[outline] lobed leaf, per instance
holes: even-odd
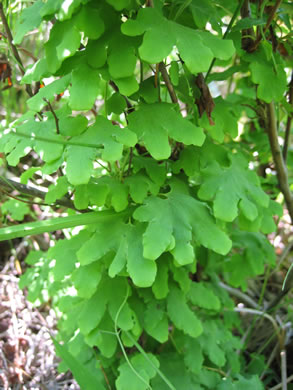
[[[171,149],[168,137],[170,137],[178,142],[182,142],[187,145],[194,145],[201,146],[205,140],[205,136],[201,128],[197,127],[174,111],[174,107],[172,104],[162,103],[143,105],[138,110],[129,116],[129,129],[134,131],[137,135],[139,140],[144,142],[147,149],[156,160],[167,159],[171,154]]]

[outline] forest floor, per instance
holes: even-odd
[[[56,334],[56,316],[54,311],[47,305],[37,308],[32,305],[26,298],[26,294],[18,286],[20,273],[22,273],[21,262],[16,255],[19,251],[19,258],[23,257],[24,248],[21,241],[15,250],[11,251],[4,242],[0,247],[0,367],[0,390],[14,390],[18,389],[25,390],[57,390],[61,389],[80,390],[70,373],[58,373],[58,365],[59,361],[56,357],[51,336]]]

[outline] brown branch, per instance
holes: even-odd
[[[24,67],[22,61],[20,57],[17,49],[13,42],[13,39],[12,34],[10,29],[4,12],[3,5],[2,1],[0,1],[0,17],[2,21],[7,37],[11,50],[19,66],[20,71],[24,76],[25,70],[24,72]],[[29,96],[32,97],[33,93],[30,85],[26,84],[26,90]]]
[[[283,151],[283,158],[286,162],[289,143],[291,129],[292,119],[292,112],[289,112],[287,121],[286,126],[284,142]],[[288,101],[291,107],[292,110],[293,108],[293,73],[292,71],[291,80],[289,86],[289,94],[288,92],[289,97]]]
[[[170,79],[164,63],[160,61],[159,65],[159,69],[162,75],[162,77],[168,90],[171,100],[174,103],[178,103],[178,99],[176,95],[175,91]]]
[[[262,33],[263,34],[259,33],[254,45],[253,50],[254,51],[257,49],[261,41],[262,37],[267,31],[271,24],[275,16],[276,12],[280,5],[282,1],[283,0],[277,0],[275,4],[272,9]]]
[[[17,191],[22,194],[28,195],[33,197],[37,197],[44,200],[46,196],[47,193],[36,188],[16,182],[16,181],[4,178],[3,176],[0,176],[0,187],[10,190],[12,189]],[[62,206],[76,210],[76,209],[73,203],[73,202],[68,199],[64,198],[63,198],[56,201],[55,206],[59,205]],[[45,204],[51,206],[53,205],[47,204]]]
[[[292,223],[293,223],[293,198],[290,189],[288,180],[287,169],[281,150],[278,140],[278,134],[274,103],[272,102],[267,104],[268,126],[268,133],[271,150],[277,174],[279,186],[282,193],[284,197]]]
[[[121,94],[121,95],[124,99],[126,103],[127,107],[127,113],[130,113],[134,111],[134,107],[133,106],[129,100],[126,96]],[[109,81],[109,85],[113,88],[115,92],[119,92],[119,89],[117,85],[111,80]]]
[[[18,201],[21,202],[32,205],[38,204],[37,205],[49,206],[48,205],[47,203],[38,202],[34,202],[22,199],[9,193],[9,192],[0,187],[0,191],[9,197]]]
[[[56,129],[57,134],[60,134],[59,124],[59,120],[49,100],[45,98],[42,99],[47,103],[47,104],[49,108],[49,109],[53,116],[55,121]]]

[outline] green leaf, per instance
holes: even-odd
[[[77,261],[76,253],[76,249],[82,244],[76,245],[73,244],[76,243],[76,238],[69,240],[59,240],[54,247],[51,247],[48,252],[48,259],[55,260],[55,264],[52,272],[54,276],[54,281],[63,281],[64,277],[71,274],[75,268],[75,264]]]
[[[79,135],[84,132],[87,127],[88,122],[87,118],[81,115],[76,115],[78,116],[70,117],[71,116],[66,117],[62,117],[59,119],[59,123],[60,133],[61,134],[65,136],[75,136]]]
[[[21,221],[25,218],[23,217],[31,212],[30,211],[28,204],[22,202],[14,199],[10,199],[1,204],[1,209],[2,213],[8,215],[13,219],[17,221]]]
[[[205,136],[201,128],[197,127],[187,120],[181,117],[181,115],[175,112],[173,104],[161,103],[154,104],[142,105],[139,110],[133,113],[129,117],[129,123],[128,127],[136,133],[139,139],[144,141],[146,147],[152,156],[157,160],[166,159],[171,156],[171,149],[168,137],[170,137],[179,142],[183,142],[187,145],[194,145],[201,146],[205,140]]]
[[[108,311],[112,319],[116,326],[124,331],[131,330],[134,326],[134,319],[133,312],[128,303],[129,302],[125,302],[125,297],[128,292],[128,286],[127,282],[125,278],[115,278],[114,280],[110,280],[108,288],[109,292],[108,294],[109,298],[108,307]]]
[[[55,96],[55,95],[59,94],[65,91],[69,84],[71,79],[71,75],[66,75],[68,76],[65,76],[60,79],[56,80],[51,83],[40,89],[38,93],[28,100],[27,103],[30,109],[33,111],[39,112],[43,107],[47,105],[48,104],[44,101],[44,97],[45,99],[50,101],[51,103]]]
[[[120,249],[119,258],[114,258],[114,263],[112,267],[110,266],[112,276],[113,268],[119,267],[127,261],[126,267],[129,274],[135,285],[142,287],[148,287],[152,285],[155,279],[157,268],[154,261],[147,259],[143,256],[143,250],[141,238],[144,228],[142,225],[133,226],[124,224],[120,218],[114,218],[98,226],[96,232],[89,241],[88,240],[78,252],[77,256],[81,264],[89,264],[92,262],[97,260],[108,253],[112,251],[118,252]],[[126,250],[121,243],[124,238],[128,243],[126,252]]]
[[[96,346],[100,349],[101,354],[107,358],[111,358],[115,354],[117,347],[117,338],[114,332],[114,326],[112,318],[106,313],[99,325],[100,327],[95,329],[86,336],[85,339],[88,345],[92,347]]]
[[[67,162],[66,171],[66,175],[68,180],[71,184],[76,185],[87,184],[92,174],[93,168],[93,161],[96,155],[96,151],[92,148],[86,148],[75,146],[67,146],[65,154],[65,158]]]
[[[165,261],[166,259],[167,261],[166,256],[162,255],[160,259],[159,260],[157,273],[155,281],[152,286],[152,290],[155,296],[155,298],[159,300],[167,297],[169,291],[168,282],[168,274],[169,268]]]
[[[156,302],[152,300],[148,305],[146,310],[144,314],[144,327],[147,333],[155,339],[161,343],[167,342],[169,333],[168,328],[169,327],[168,320],[164,307]]]
[[[136,226],[133,226],[130,230],[128,237],[129,242],[132,243],[128,247],[127,270],[135,285],[142,287],[150,287],[154,282],[156,275],[157,271],[157,267],[155,262],[145,257],[143,253],[143,246],[141,240],[142,235],[144,230],[144,227],[140,225]]]
[[[237,117],[233,111],[234,105],[230,102],[226,101],[220,97],[214,99],[215,107],[213,111],[211,116],[215,124],[211,124],[206,114],[199,120],[199,124],[204,128],[210,133],[212,138],[219,142],[223,142],[225,138],[225,134],[229,134],[232,138],[236,138],[238,135],[238,128]]]
[[[45,45],[45,50],[48,68],[53,74],[59,69],[63,61],[67,58],[73,55],[78,49],[80,45],[81,34],[74,25],[74,21],[72,19],[67,21],[61,22],[56,22],[50,32],[50,37],[48,41]]]
[[[255,219],[259,213],[258,209],[261,207],[268,207],[269,203],[269,197],[260,187],[259,179],[254,172],[241,165],[240,160],[233,158],[230,167],[222,169],[216,161],[212,162],[209,166],[202,171],[203,182],[198,193],[199,197],[204,200],[213,200],[213,208],[215,217],[223,220],[229,222],[233,221],[238,216],[238,207],[244,212],[246,217],[251,220]]]
[[[139,90],[139,85],[135,77],[136,76],[129,76],[131,77],[119,78],[115,79],[114,81],[118,87],[121,94],[126,96],[130,96]]]
[[[186,298],[183,292],[174,285],[173,284],[171,289],[167,298],[167,305],[168,315],[171,320],[178,329],[182,330],[185,334],[189,335],[194,338],[198,337],[203,331],[202,324],[194,313],[188,306],[186,302]]]
[[[81,3],[85,3],[84,2],[83,0],[73,0],[70,2],[66,2],[66,0],[61,0],[62,1],[62,6],[57,7],[55,11],[56,13],[58,10],[57,19],[61,21],[62,21],[70,19],[75,11],[79,8]],[[56,0],[57,3],[57,5],[60,0]],[[48,2],[46,4],[50,3],[50,0],[48,0]]]
[[[107,0],[107,3],[114,7],[117,11],[123,10],[123,9],[128,7],[130,4],[130,0]]]
[[[193,2],[188,6],[190,7],[193,18],[198,28],[203,29],[205,28],[207,22],[214,18],[215,18],[216,14],[216,9],[215,11],[216,6],[213,1],[207,0],[203,0],[199,3],[195,2]]]
[[[64,0],[48,0],[44,5],[40,13],[41,16],[44,17],[49,15],[50,16],[57,12],[60,8]]]
[[[92,296],[96,291],[97,287],[101,281],[102,275],[101,268],[101,263],[97,262],[84,266],[81,266],[75,270],[72,274],[72,280],[75,288],[76,288],[79,297],[88,299],[92,297]]]
[[[227,331],[225,332],[223,326],[220,327],[218,321],[213,321],[213,319],[208,319],[210,320],[205,321],[203,334],[201,336],[198,340],[204,353],[208,355],[209,359],[218,367],[222,367],[226,364],[226,359],[224,349],[225,344],[232,341],[225,338]]]
[[[13,38],[14,44],[18,45],[19,44],[20,44],[25,34],[30,31],[36,28],[38,28],[41,23],[42,19],[40,12],[41,12],[44,5],[43,1],[42,0],[38,0],[30,6],[24,9],[21,14],[17,22],[16,32]]]
[[[233,27],[232,31],[240,31],[245,29],[249,29],[254,26],[259,26],[264,25],[266,24],[266,20],[262,19],[257,19],[249,17],[246,17],[242,19],[237,21],[237,22]]]
[[[49,117],[48,120],[40,122],[35,122],[35,132],[31,128],[31,134],[35,134],[36,138],[33,148],[38,154],[42,160],[49,163],[57,160],[62,156],[64,147],[62,143],[62,138],[59,134],[56,134],[55,121]],[[51,142],[44,141],[37,138],[45,132]],[[58,141],[61,141],[59,144]],[[53,142],[56,141],[56,143]]]
[[[156,161],[156,160],[140,156],[134,156],[133,159],[133,169],[134,173],[136,173],[142,170],[145,170],[153,182],[161,186],[164,182],[166,178],[166,168],[161,164]]]
[[[185,364],[192,373],[198,374],[202,368],[203,363],[204,359],[202,352],[201,347],[197,340],[188,338],[188,340],[186,340],[185,346],[186,350],[184,356],[184,360]]]
[[[123,270],[126,264],[127,260],[127,240],[125,236],[122,236],[119,246],[117,250],[114,258],[109,268],[108,272],[110,277],[113,278]]]
[[[144,61],[151,63],[159,63],[169,55],[174,45],[177,45],[181,57],[189,70],[193,73],[197,73],[207,71],[213,58],[228,59],[234,54],[234,47],[232,41],[228,40],[222,40],[208,32],[200,32],[166,19],[155,9],[151,8],[144,8],[139,11],[136,21],[130,20],[124,23],[121,28],[123,33],[131,36],[140,35],[145,31],[142,45],[139,48],[139,54]],[[200,51],[201,55],[197,56]]]
[[[146,103],[154,103],[158,102],[158,90],[155,85],[155,78],[156,77],[152,76],[144,80],[140,84],[139,95],[144,99]]]
[[[174,86],[177,86],[179,83],[179,66],[177,62],[176,61],[172,61],[170,67],[169,74],[171,81]]]
[[[82,135],[72,138],[77,143],[84,143],[96,145],[96,147],[101,147],[103,144],[102,157],[103,160],[112,162],[118,160],[122,157],[123,145],[130,146],[134,146],[137,140],[136,135],[131,131],[127,129],[122,129],[118,126],[114,126],[111,122],[101,116],[98,116],[95,123],[91,126]],[[93,168],[93,162],[98,152],[93,148],[86,148],[79,146],[68,146],[66,149],[66,155],[67,167],[66,172],[69,182],[74,185],[87,184],[91,176]]]
[[[172,275],[175,282],[176,281],[177,282],[183,292],[186,293],[189,291],[192,282],[190,278],[190,270],[187,269],[187,267],[181,267],[175,266],[173,262],[171,262],[170,266]]]
[[[90,40],[87,45],[86,48],[86,57],[88,65],[89,65],[94,68],[99,68],[103,66],[106,62],[107,56],[107,51],[106,44],[103,40],[99,39],[101,40]]]
[[[25,74],[22,78],[21,80],[21,84],[32,84],[33,81],[38,81],[42,80],[43,77],[49,76],[49,70],[48,72],[47,62],[45,58],[42,58],[36,62],[32,65],[27,67],[26,70]]]
[[[214,294],[212,290],[208,288],[208,286],[203,283],[202,282],[198,283],[193,282],[187,295],[190,300],[193,304],[205,309],[219,311],[221,306],[219,298]]]
[[[193,239],[204,246],[221,254],[227,254],[231,248],[231,240],[218,228],[210,214],[206,205],[187,195],[180,193],[171,193],[166,200],[151,196],[145,200],[144,205],[138,208],[133,214],[134,218],[142,222],[149,222],[148,226],[143,235],[144,257],[154,260],[170,247],[173,248],[173,240],[175,237],[175,248],[170,250],[178,264],[182,265],[192,263],[195,259],[193,247],[192,243]]]
[[[121,218],[114,216],[101,225],[97,225],[96,230],[92,237],[84,243],[82,247],[77,253],[78,260],[80,261],[81,265],[86,265],[91,263],[99,259],[105,255],[110,251],[114,250],[120,246],[120,240],[123,240],[124,236],[127,237],[127,226],[123,222]]]
[[[81,64],[78,68],[73,70],[72,75],[72,85],[69,89],[70,94],[69,103],[70,108],[74,110],[90,110],[93,106],[99,92],[100,88],[100,78],[99,73],[91,68],[86,64]]]
[[[153,390],[169,390],[188,389],[201,390],[202,388],[195,385],[192,379],[191,373],[186,369],[183,358],[179,354],[175,353],[168,353],[164,352],[159,354],[160,368],[163,373],[168,379],[172,386],[165,384],[161,377],[157,375],[151,383]]]
[[[114,93],[106,102],[107,110],[108,113],[116,113],[114,114],[120,115],[126,108],[127,107],[125,99],[118,93]]]
[[[137,58],[135,54],[135,48],[131,38],[126,37],[122,35],[116,35],[114,40],[111,41],[110,46],[108,50],[108,56],[107,61],[110,75],[115,79],[131,77],[133,74],[136,66]]]
[[[124,389],[133,390],[147,390],[149,387],[149,383],[150,379],[156,375],[156,371],[141,354],[133,356],[130,360],[131,368],[128,362],[123,363],[118,369],[120,374],[115,382],[117,390],[126,390]],[[159,363],[155,356],[151,354],[147,354],[148,358],[158,369]]]
[[[52,338],[54,345],[58,355],[65,361],[81,388],[85,390],[106,390],[106,389],[97,375],[92,373],[85,365],[81,364],[79,360],[74,357],[67,349],[65,345],[60,344],[53,338]]]
[[[105,28],[103,20],[98,9],[95,8],[88,4],[84,4],[78,14],[75,17],[74,22],[77,29],[90,39],[98,39],[103,33]]]
[[[94,329],[98,326],[102,319],[106,310],[106,304],[108,300],[108,296],[103,292],[101,286],[90,299],[84,301],[79,315],[78,322],[81,332],[86,335],[90,333]]]
[[[246,232],[237,231],[233,233],[233,237],[234,247],[239,248],[238,252],[225,262],[224,268],[226,280],[235,287],[240,287],[245,291],[247,284],[247,279],[263,273],[265,264],[268,263],[273,266],[275,263],[275,253],[273,247],[265,236],[260,233]],[[242,248],[246,248],[243,252]]]
[[[283,98],[287,85],[287,77],[284,68],[283,60],[281,58],[277,53],[274,53],[274,59],[268,60],[266,50],[266,46],[260,46],[257,52],[244,56],[245,60],[249,61],[250,63],[249,67],[251,71],[251,78],[254,83],[258,84],[257,93],[257,97],[267,103],[269,103],[274,100],[275,102],[279,101]]]
[[[149,193],[156,195],[158,194],[160,187],[156,184],[151,181],[146,175],[140,174],[133,174],[133,175],[126,178],[125,180],[125,184],[129,186],[129,192],[133,200],[137,203],[142,203]]]
[[[258,98],[268,103],[272,101],[279,101],[282,99],[287,86],[287,79],[285,71],[281,65],[277,65],[275,71],[271,63],[264,64],[266,63],[252,62],[250,67],[252,74],[252,81],[258,85],[257,94]]]

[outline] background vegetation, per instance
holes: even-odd
[[[59,370],[70,369],[82,389],[154,390],[175,389],[290,389],[292,341],[290,290],[292,277],[289,268],[292,244],[290,237],[293,214],[291,129],[293,89],[292,66],[292,4],[286,1],[186,0],[116,0],[88,1],[39,0],[32,2],[0,2],[1,34],[1,131],[0,146],[2,169],[0,180],[2,225],[0,239],[17,247],[20,238],[25,237],[26,266],[20,270],[20,284],[33,304],[52,306],[58,318],[58,334],[54,341],[56,352],[62,359]]]

